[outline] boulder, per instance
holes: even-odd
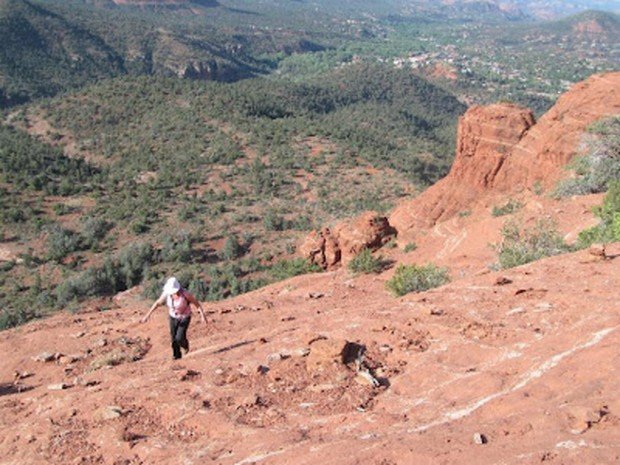
[[[94,416],[96,420],[102,421],[106,421],[115,419],[121,417],[123,413],[123,409],[121,407],[113,405],[109,405],[111,406],[106,406],[99,409],[95,411]]]
[[[349,342],[343,339],[327,339],[323,338],[311,342],[309,353],[306,359],[306,366],[309,371],[320,371],[338,365],[342,366],[351,364],[355,364],[357,370],[358,369],[362,356],[365,351],[365,346],[354,342]]]
[[[347,263],[364,249],[376,250],[396,236],[396,231],[390,224],[387,218],[380,215],[376,212],[368,211],[356,218],[338,224],[331,230],[327,228],[312,232],[308,235],[299,249],[301,256],[326,270],[330,270]]]
[[[324,370],[336,364],[342,364],[342,355],[347,345],[347,341],[343,339],[320,339],[312,343],[310,347],[310,352],[306,359],[306,368],[311,372]]]
[[[343,264],[347,263],[364,249],[377,250],[396,236],[396,231],[390,224],[387,218],[379,215],[375,212],[370,211],[364,213],[350,222],[345,222],[338,225],[334,229],[334,234],[338,241]]]
[[[318,231],[313,231],[308,235],[299,249],[301,256],[324,269],[331,269],[339,263],[341,258],[340,248],[336,239],[332,234],[329,228],[323,228]]]

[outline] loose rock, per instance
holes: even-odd
[[[501,276],[497,278],[495,282],[496,285],[506,285],[512,283],[513,281],[509,278],[502,276]]]
[[[473,436],[473,442],[476,444],[481,445],[489,443],[487,438],[484,434],[480,433],[475,433]]]
[[[51,384],[47,386],[47,389],[50,390],[64,390],[70,387],[70,385],[63,383],[58,383],[56,384]]]
[[[570,431],[573,434],[582,434],[592,427],[596,423],[600,422],[603,417],[609,413],[609,411],[606,406],[599,408],[594,408],[582,406],[570,406],[566,408],[566,414],[568,419]]]
[[[35,361],[44,362],[49,362],[59,360],[62,356],[62,354],[57,352],[58,353],[43,352],[31,358]]]
[[[98,409],[95,413],[95,418],[99,420],[104,420],[102,421],[110,420],[118,418],[122,416],[123,412],[122,408],[118,406],[108,406]]]
[[[589,254],[593,256],[597,257],[600,259],[605,259],[606,257],[606,252],[605,245],[603,244],[592,244],[588,250]]]

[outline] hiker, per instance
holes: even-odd
[[[166,302],[169,310],[169,321],[173,359],[179,359],[182,357],[181,348],[187,353],[189,350],[189,342],[187,338],[187,332],[191,319],[191,305],[195,306],[199,311],[201,316],[202,322],[206,324],[206,320],[204,310],[202,306],[194,296],[183,288],[175,277],[170,277],[164,285],[162,295],[158,298],[140,321],[144,323],[148,320],[152,312],[160,305]]]

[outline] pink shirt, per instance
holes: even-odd
[[[191,309],[189,301],[186,295],[184,290],[181,290],[180,294],[178,295],[167,296],[166,300],[169,310],[169,315],[174,318],[183,318],[191,315]]]

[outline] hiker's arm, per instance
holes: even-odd
[[[205,315],[204,310],[201,304],[192,294],[188,293],[186,293],[187,298],[190,303],[197,307],[199,311],[201,316],[202,322],[206,324],[206,319]]]
[[[148,311],[143,317],[140,322],[145,322],[149,319],[151,314],[157,307],[165,302],[166,296],[162,295],[159,299],[154,302]]]

